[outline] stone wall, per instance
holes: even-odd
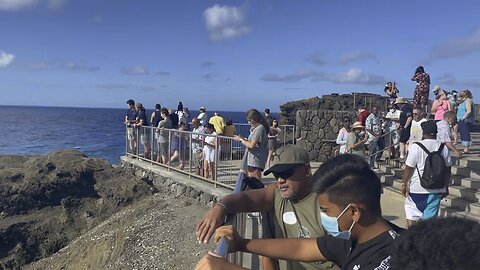
[[[169,171],[157,165],[153,165],[147,162],[138,160],[127,156],[121,156],[121,166],[130,168],[135,171],[135,175],[141,178],[145,181],[153,183],[154,186],[158,187],[162,187],[170,193],[176,196],[183,196],[192,198],[198,202],[199,204],[212,206],[218,202],[223,197],[231,193],[232,190],[220,187],[215,188],[212,184],[194,178],[190,178],[186,175],[178,173],[174,171]]]
[[[318,97],[288,102],[280,106],[280,124],[286,124],[295,125],[296,113],[299,110],[311,110],[334,111],[355,111],[358,107],[362,105],[369,109],[373,106],[377,106],[382,111],[386,111],[389,98],[377,94],[365,93],[339,94],[334,93],[329,95],[324,95],[320,98]]]
[[[353,120],[356,116],[355,111],[338,111],[328,110],[324,111],[320,110],[297,110],[296,115],[296,133],[297,145],[301,146],[308,150],[311,161],[324,161],[334,156],[335,151],[339,148],[335,142],[339,131],[342,127],[342,120],[344,116],[350,116]]]

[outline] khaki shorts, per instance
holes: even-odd
[[[134,128],[132,127],[127,127],[127,136],[128,140],[134,140],[136,137],[136,133]]]

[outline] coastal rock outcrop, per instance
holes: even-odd
[[[80,152],[72,150],[66,150],[43,156],[0,156],[0,269],[16,269],[35,260],[49,256],[64,247],[71,241],[130,204],[155,193],[156,189],[129,170],[113,167],[106,160],[95,158],[89,158]]]
[[[362,105],[370,108],[373,106],[377,106],[381,111],[385,111],[387,107],[389,99],[387,97],[376,94],[367,93],[363,93],[341,94],[333,93],[329,95],[324,95],[320,97],[316,97],[288,102],[280,106],[280,120],[282,124],[286,124],[295,125],[296,116],[296,112],[300,110],[309,110],[332,111],[349,111],[353,112],[358,106]]]

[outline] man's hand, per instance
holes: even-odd
[[[215,233],[214,239],[217,244],[219,240],[224,237],[228,239],[230,241],[229,246],[229,253],[238,251],[242,251],[242,245],[244,244],[244,240],[238,233],[231,224],[226,226],[223,226],[218,228]]]
[[[226,213],[225,208],[219,205],[216,205],[206,213],[198,224],[196,230],[197,241],[203,243],[207,243],[217,228],[225,222]]]
[[[402,193],[404,197],[408,197],[407,196],[409,189],[407,184],[402,184],[401,189],[401,193]]]
[[[239,266],[235,265],[234,265],[225,260],[225,259],[218,257],[211,253],[210,253],[206,255],[196,264],[195,270],[229,270],[242,269],[246,269]]]

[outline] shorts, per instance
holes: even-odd
[[[192,157],[195,165],[196,164],[200,164],[200,166],[203,159],[203,154],[201,150],[195,150],[193,151],[192,152]]]
[[[417,194],[413,193],[409,193],[409,194],[405,200],[405,208],[406,218],[409,220],[417,221],[420,219],[425,219],[434,218],[438,216],[440,206],[440,202],[442,198],[443,193]]]
[[[134,140],[136,136],[136,133],[134,128],[132,127],[127,127],[127,136],[128,140]]]
[[[203,159],[210,163],[214,163],[215,161],[215,149],[213,148],[204,148],[203,153]]]
[[[151,130],[149,129],[143,128],[139,130],[140,134],[140,142],[143,144],[148,144],[150,141],[150,136]]]
[[[408,141],[410,137],[410,128],[404,128],[400,130],[400,138],[399,140],[400,142],[405,144]]]
[[[166,142],[158,142],[158,149],[159,155],[163,156],[167,156],[168,154],[168,143]]]

